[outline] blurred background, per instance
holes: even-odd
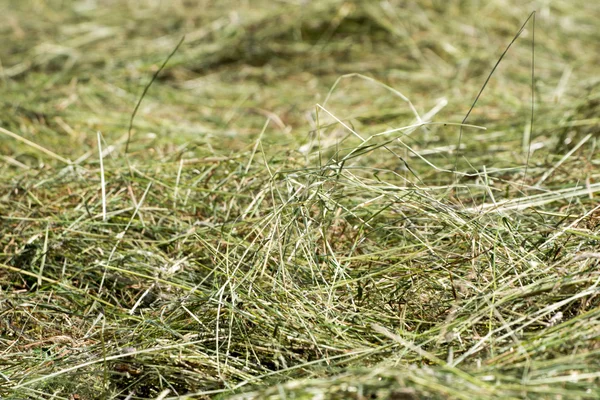
[[[142,90],[184,34],[185,41],[151,87],[135,119],[133,151],[147,150],[162,157],[192,157],[198,149],[240,149],[252,141],[270,119],[265,139],[280,149],[308,151],[317,125],[316,104],[324,102],[334,82],[344,74],[361,73],[400,91],[413,103],[418,113],[436,121],[461,122],[493,67],[530,13],[536,9],[536,66],[535,70],[536,120],[532,137],[533,151],[557,150],[590,126],[580,126],[570,133],[555,122],[568,120],[580,107],[589,118],[596,114],[598,104],[587,97],[597,89],[597,67],[599,59],[598,3],[586,1],[361,1],[334,0],[242,1],[170,1],[150,0],[130,1],[2,0],[0,6],[4,22],[0,28],[0,86],[2,93],[0,125],[74,160],[94,145],[98,129],[110,144],[121,143]],[[523,164],[530,117],[532,80],[531,47],[533,25],[530,21],[498,68],[467,122],[487,127],[488,131],[465,130],[461,146],[466,159],[472,154],[482,158],[488,167]],[[408,104],[385,87],[360,78],[342,79],[324,106],[339,119],[353,126],[363,137],[415,123],[415,117]],[[453,149],[458,145],[458,128],[434,127],[418,130],[403,139],[407,145],[447,168],[454,163]],[[322,146],[354,147],[348,131],[323,111],[320,116]],[[0,150],[27,164],[34,155],[12,141],[3,141]],[[410,157],[408,149],[398,144],[396,151]],[[465,162],[462,168],[476,168]]]

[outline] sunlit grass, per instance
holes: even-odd
[[[596,6],[591,2],[561,2],[537,7],[534,125],[531,131],[531,26],[527,26],[498,68],[459,135],[459,126],[497,59],[532,10],[506,1],[467,6],[461,2],[427,3],[330,1],[316,2],[138,2],[0,2],[8,23],[0,31],[0,85],[3,95],[0,110],[0,244],[0,395],[4,398],[228,398],[237,399],[598,398],[599,243],[600,239],[597,51]],[[149,88],[133,120],[129,152],[125,151],[130,120],[143,90],[185,33],[186,39]]]

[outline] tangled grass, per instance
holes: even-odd
[[[14,399],[62,399],[211,398],[238,399],[599,398],[600,361],[599,245],[600,231],[598,132],[598,5],[582,1],[520,3],[503,0],[489,2],[327,1],[246,2],[220,1],[29,1],[0,3],[6,22],[0,29],[1,142],[0,147],[0,397]],[[533,8],[537,9],[534,122],[531,130],[532,26],[528,25],[498,67],[462,129],[458,128],[499,56]],[[157,77],[140,103],[127,153],[128,129],[133,110],[153,74]],[[185,33],[185,41],[161,71],[160,67]]]

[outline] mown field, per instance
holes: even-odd
[[[593,1],[424,1],[293,0],[283,1],[179,0],[0,0],[0,399],[517,399],[596,399],[600,397],[600,76],[600,4]],[[534,11],[507,53],[502,54]]]

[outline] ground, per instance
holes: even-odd
[[[318,1],[0,0],[0,103],[0,398],[5,399],[136,399],[140,398],[303,399],[384,399],[599,398],[600,372],[600,205],[599,111],[600,6],[592,1]]]

